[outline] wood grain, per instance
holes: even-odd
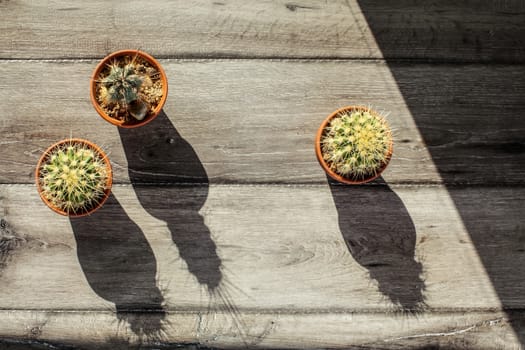
[[[440,186],[362,187],[297,186],[217,186],[147,187],[115,186],[113,197],[103,209],[86,219],[72,220],[56,215],[42,204],[32,185],[1,185],[2,216],[26,242],[14,251],[2,272],[1,309],[104,310],[112,303],[122,304],[123,309],[145,308],[158,287],[169,309],[206,308],[209,295],[224,288],[239,309],[310,310],[349,312],[372,310],[393,311],[400,308],[455,310],[521,308],[525,305],[523,230],[518,221],[523,214],[523,188],[458,188],[450,195],[477,203],[464,216],[489,213],[486,218],[480,217],[478,231],[468,232],[446,190]],[[505,286],[508,290],[498,299],[481,259],[498,279],[496,287]],[[129,290],[129,301],[110,288]],[[115,299],[104,302],[96,293]],[[97,290],[107,278],[107,289]],[[133,295],[144,298],[133,305]],[[353,211],[357,219],[348,219],[348,213]],[[32,220],[27,220],[27,212],[32,213]],[[379,221],[376,213],[384,213]]]
[[[91,347],[105,341],[138,341],[136,334],[154,338],[162,325],[166,325],[163,342],[194,342],[217,346],[239,346],[244,340],[255,346],[308,347],[343,347],[351,345],[398,347],[415,347],[425,344],[475,346],[492,337],[487,348],[517,344],[507,322],[515,325],[525,304],[525,262],[522,218],[525,188],[456,187],[448,192],[443,186],[377,186],[371,187],[325,186],[209,185],[164,187],[117,185],[108,204],[88,218],[73,221],[55,214],[41,203],[33,185],[0,185],[0,211],[12,234],[24,241],[11,254],[0,274],[3,286],[0,292],[0,328],[4,337],[54,340],[66,344],[89,340]],[[479,218],[478,230],[469,233],[450,197],[474,203],[462,216]]]
[[[162,60],[170,84],[164,117],[136,131],[119,131],[99,117],[90,103],[88,91],[89,77],[97,61],[39,62],[0,62],[0,97],[4,102],[0,120],[2,155],[0,162],[0,183],[33,183],[33,171],[41,152],[53,142],[72,136],[90,139],[106,149],[113,163],[116,183],[129,183],[128,162],[132,161],[133,182],[174,183],[200,182],[221,183],[324,183],[326,179],[315,158],[313,143],[315,133],[322,120],[336,108],[350,104],[370,105],[390,112],[388,119],[395,132],[394,158],[384,174],[389,183],[497,184],[523,185],[525,177],[525,120],[522,116],[525,109],[525,66],[394,64],[373,61],[291,60]]]
[[[525,6],[522,0],[482,0],[454,1],[282,0],[154,1],[72,1],[65,5],[57,1],[0,0],[0,323],[0,347],[9,349],[248,348],[375,348],[402,349],[443,348],[515,349],[525,346],[525,121]],[[344,186],[328,181],[314,157],[313,140],[318,125],[333,109],[350,104],[369,105],[388,112],[395,138],[394,158],[382,177],[369,186]],[[168,75],[170,93],[163,112],[154,122],[136,130],[117,129],[101,119],[89,102],[88,80],[99,59],[112,51],[137,47],[159,58]],[[33,182],[34,167],[42,151],[55,141],[72,136],[86,138],[103,146],[112,160],[115,184],[107,204],[90,216],[76,220],[56,215],[41,202]]]
[[[10,344],[14,350],[41,349],[119,349],[139,348],[144,349],[186,349],[190,350],[211,348],[232,349],[240,348],[261,349],[277,348],[282,349],[356,348],[389,349],[417,349],[437,347],[451,349],[476,348],[483,349],[500,349],[518,347],[516,339],[505,315],[499,312],[451,313],[447,314],[433,313],[421,315],[416,319],[401,316],[370,314],[298,314],[282,312],[278,314],[259,312],[255,314],[241,313],[237,316],[243,321],[242,332],[229,313],[169,313],[163,320],[162,332],[156,335],[138,337],[124,324],[115,322],[113,313],[107,312],[88,313],[84,312],[25,312],[0,311],[0,327],[6,335],[0,345]],[[152,315],[145,314],[137,316],[142,324],[147,324]],[[380,331],[371,333],[371,329]]]
[[[255,1],[231,0],[210,2],[202,0],[182,1],[156,1],[154,7],[137,0],[123,3],[98,0],[87,2],[75,1],[66,5],[52,1],[39,1],[20,0],[0,2],[0,58],[99,58],[118,49],[139,48],[161,58],[203,57],[208,58],[243,57],[280,58],[357,58],[422,59],[477,62],[524,62],[525,14],[523,2],[518,0],[445,2],[404,0],[383,2],[347,0],[327,1],[303,0]]]

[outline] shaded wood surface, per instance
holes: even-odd
[[[315,133],[322,120],[337,107],[355,103],[374,106],[380,110],[390,111],[389,121],[394,129],[396,141],[393,160],[384,176],[392,183],[509,184],[524,184],[525,174],[525,120],[522,115],[525,108],[525,66],[459,65],[387,65],[383,62],[345,61],[161,60],[170,81],[169,94],[163,117],[143,128],[122,135],[129,145],[123,145],[118,131],[97,115],[89,100],[88,89],[89,77],[97,61],[67,62],[0,62],[0,90],[4,98],[4,111],[0,116],[3,155],[0,161],[0,183],[32,183],[34,167],[40,154],[49,144],[68,136],[83,137],[98,143],[108,151],[115,168],[115,182],[129,183],[126,153],[137,160],[132,164],[135,182],[204,182],[203,174],[213,183],[325,183],[326,179],[315,158],[313,143]],[[203,165],[205,173],[186,174],[188,163]],[[398,87],[409,92],[410,111]],[[182,137],[193,150],[181,149]],[[396,68],[397,83],[388,70]],[[44,74],[46,81],[34,78]]]
[[[141,1],[116,2],[98,1],[83,2],[78,0],[67,4],[51,1],[8,0],[0,2],[0,58],[84,58],[101,57],[115,50],[126,48],[138,48],[160,57],[283,57],[382,58],[385,48],[379,47],[376,42],[388,42],[388,53],[384,58],[471,61],[524,62],[525,9],[521,0],[444,2],[403,0],[399,1],[340,0],[332,1],[299,0],[259,1],[227,0],[210,2],[202,0],[156,1],[153,7]]]

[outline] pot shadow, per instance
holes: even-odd
[[[337,211],[339,227],[349,251],[355,260],[368,271],[370,278],[377,281],[379,291],[400,309],[402,313],[413,314],[423,311],[426,306],[424,300],[425,283],[422,277],[422,265],[415,258],[416,232],[412,219],[400,198],[389,187],[381,177],[375,180],[372,185],[357,186],[340,184],[328,177],[328,182]]]
[[[525,108],[524,101],[525,85],[523,61],[523,40],[518,23],[523,22],[523,6],[521,2],[430,2],[415,7],[413,2],[403,1],[391,6],[372,1],[359,0],[358,4],[416,125],[439,173],[470,237],[521,345],[525,345],[525,316],[521,310],[525,302],[525,237],[523,193],[525,161]],[[408,47],[410,56],[426,61],[415,64],[397,59],[406,57]],[[491,19],[483,22],[482,17]]]
[[[127,159],[130,180],[141,205],[150,215],[166,223],[170,231],[172,240],[177,247],[181,258],[185,261],[188,269],[211,295],[217,290],[223,278],[221,270],[222,263],[217,253],[217,247],[205,222],[199,211],[207,200],[209,188],[209,181],[203,166],[191,145],[182,138],[165,113],[162,110],[156,119],[140,128],[132,129],[118,128]]]
[[[152,216],[166,223],[171,235],[171,239],[178,249],[180,257],[186,264],[188,271],[192,274],[209,297],[207,313],[224,312],[230,316],[242,340],[247,344],[248,328],[240,316],[233,297],[235,293],[244,293],[223,274],[224,267],[217,251],[217,247],[205,222],[203,217],[199,212],[207,200],[209,189],[209,180],[203,165],[192,146],[181,136],[163,110],[157,118],[140,128],[130,129],[119,128],[119,132],[127,160],[130,181],[141,205]]]
[[[142,231],[128,216],[112,193],[104,205],[92,214],[85,217],[75,218],[69,218],[77,244],[77,252],[79,263],[90,286],[100,297],[115,304],[118,321],[127,321],[132,331],[141,338],[154,339],[161,339],[163,328],[162,322],[166,315],[163,305],[164,298],[156,284],[156,275],[157,271],[156,260],[152,250]]]

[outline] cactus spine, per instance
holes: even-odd
[[[321,142],[321,147],[324,159],[332,171],[351,180],[360,181],[375,175],[388,163],[392,144],[392,135],[389,127],[384,119],[368,108],[358,108],[351,110],[346,110],[339,113],[333,118],[326,127]]]
[[[46,156],[45,160],[41,163],[39,171],[39,183],[41,190],[41,195],[54,206],[67,213],[74,214],[81,214],[96,206],[104,197],[108,184],[109,170],[103,157],[87,144],[72,141],[57,145]]]
[[[142,97],[141,88],[152,87],[152,81],[150,77],[143,66],[137,62],[137,57],[128,62],[115,61],[108,65],[109,70],[109,74],[99,80],[101,84],[99,94],[102,105],[107,107],[111,105],[116,105],[125,110],[133,117],[138,120],[143,120],[150,108],[150,104]]]

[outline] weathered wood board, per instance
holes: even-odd
[[[136,271],[138,277],[158,278],[168,304],[191,307],[207,306],[206,300],[201,300],[200,286],[214,289],[224,278],[225,288],[235,285],[236,304],[242,308],[365,310],[395,308],[390,299],[380,293],[378,283],[395,284],[395,278],[414,289],[407,291],[388,291],[401,302],[407,293],[415,298],[418,291],[423,297],[419,300],[406,300],[409,307],[423,301],[428,307],[449,309],[498,308],[501,304],[495,295],[471,241],[485,241],[493,264],[501,269],[497,275],[513,287],[503,304],[513,308],[523,308],[525,287],[523,280],[523,231],[516,231],[517,218],[523,215],[523,190],[511,188],[457,188],[452,196],[476,200],[478,204],[467,214],[486,213],[477,232],[467,232],[444,188],[440,186],[395,186],[390,188],[325,186],[228,186],[138,187],[127,185],[115,186],[113,197],[105,208],[85,219],[70,219],[56,215],[42,204],[33,185],[1,185],[3,217],[19,237],[27,239],[13,253],[13,258],[2,271],[3,287],[1,291],[0,308],[8,308],[13,305],[21,309],[99,309],[104,306],[86,284],[81,268],[83,254],[95,254],[106,245],[110,245],[117,263],[120,252],[127,265],[123,269],[133,275],[134,259],[152,270]],[[373,283],[368,276],[374,268],[390,270],[398,276],[376,275],[386,280]],[[373,252],[375,260],[369,261],[357,247],[348,248],[344,240],[349,240]],[[128,255],[135,252],[130,244],[145,246],[138,251],[150,258]],[[360,215],[357,221],[349,221],[345,214],[352,210]],[[497,198],[501,203],[498,209],[493,208],[492,199]],[[109,277],[113,271],[93,277]],[[411,263],[423,265],[411,269]],[[56,298],[61,292],[68,298]],[[410,260],[396,260],[399,255]],[[88,260],[90,264],[104,263]],[[27,220],[28,211],[33,220]]]
[[[156,1],[154,5],[141,1],[111,2],[99,0],[86,2],[77,0],[67,4],[51,1],[10,0],[0,2],[0,58],[86,58],[101,57],[117,49],[138,48],[160,57],[240,57],[379,58],[471,61],[525,62],[524,4],[521,0],[441,2],[403,0],[386,2],[346,0],[316,1],[228,0],[211,2],[202,0]]]
[[[390,112],[388,119],[394,128],[396,141],[393,160],[385,174],[390,183],[524,184],[525,174],[525,120],[522,112],[525,108],[525,66],[459,65],[389,65],[379,61],[285,60],[162,60],[170,82],[168,99],[162,118],[137,131],[119,131],[97,115],[89,100],[88,88],[90,75],[97,61],[0,62],[0,94],[5,105],[0,116],[2,156],[0,160],[0,183],[32,183],[35,164],[42,151],[56,141],[71,136],[87,138],[104,146],[113,162],[116,182],[129,183],[127,164],[131,160],[135,182],[161,182],[262,183],[324,183],[326,179],[315,158],[313,140],[320,122],[336,108],[349,104],[371,105]],[[397,82],[390,71],[395,69]],[[401,97],[400,87],[406,93]]]
[[[58,216],[43,205],[33,185],[0,185],[0,209],[12,236],[21,239],[8,254],[1,272],[0,310],[4,310],[0,325],[4,336],[50,339],[68,344],[90,340],[92,346],[113,336],[113,343],[140,335],[147,337],[157,334],[159,323],[166,324],[165,342],[197,342],[225,346],[242,344],[242,339],[252,345],[285,347],[289,346],[340,347],[386,342],[384,347],[427,345],[439,342],[450,345],[467,340],[479,345],[485,337],[496,337],[489,346],[517,344],[508,326],[509,318],[503,311],[522,310],[525,304],[524,232],[519,223],[525,209],[523,188],[473,187],[451,189],[450,196],[476,202],[464,216],[479,216],[479,230],[468,232],[444,186],[411,186],[351,187],[324,184],[315,186],[200,185],[163,187],[116,185],[112,197],[104,207],[87,219],[71,219]],[[492,266],[492,274],[499,279],[494,287],[484,266]],[[497,294],[494,288],[505,286],[506,292]]]
[[[299,0],[140,1],[74,1],[67,4],[54,1],[0,0],[0,349],[139,349],[216,347],[223,348],[373,348],[404,349],[439,348],[516,349],[525,345],[525,117],[525,6],[523,0],[437,2],[433,1]],[[381,178],[368,186],[341,186],[328,181],[314,156],[313,141],[318,124],[334,109],[349,104],[364,104],[388,111],[396,140],[393,160]],[[90,217],[75,220],[56,215],[41,202],[34,186],[33,171],[41,152],[53,142],[72,136],[90,139],[108,151],[113,165],[115,185],[106,205]],[[99,59],[114,50],[136,47],[160,58],[169,80],[169,96],[162,114],[153,122],[136,130],[117,129],[99,118],[89,100],[89,78]]]
[[[277,349],[318,348],[397,349],[450,348],[501,349],[516,348],[516,341],[505,315],[500,312],[430,313],[420,315],[416,318],[410,318],[400,315],[370,313],[348,314],[320,313],[302,314],[282,312],[277,314],[273,312],[239,313],[237,322],[229,313],[217,312],[212,314],[171,312],[161,317],[162,331],[139,339],[125,324],[116,321],[112,312],[43,312],[33,311],[24,313],[7,311],[0,311],[0,326],[8,336],[0,344],[10,344],[14,350],[41,349],[83,349],[186,349],[229,348],[233,349],[246,348]],[[146,314],[136,314],[136,321],[147,326],[155,316]]]

